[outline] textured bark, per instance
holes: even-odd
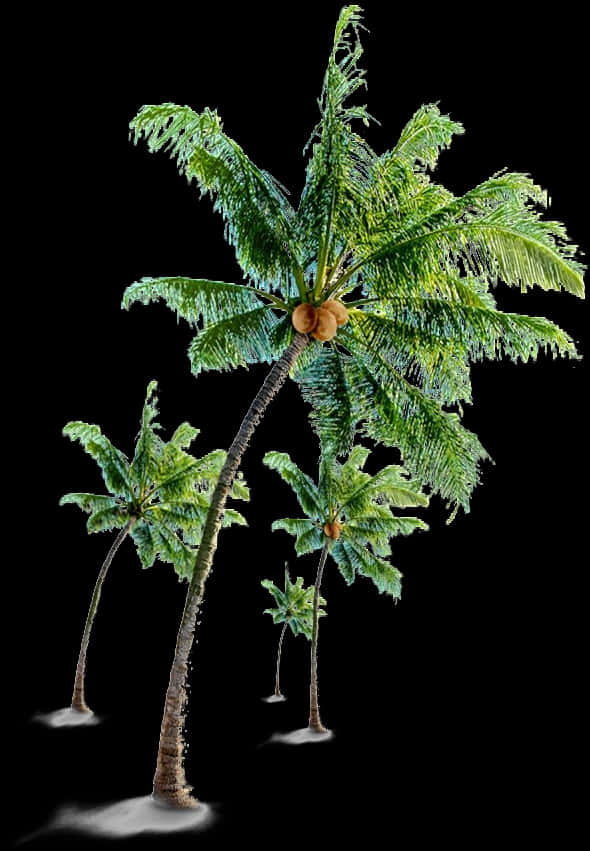
[[[282,650],[282,645],[286,629],[287,629],[287,622],[285,622],[282,629],[279,641],[277,655],[276,673],[275,684],[275,696],[281,696],[279,679],[280,669],[281,654]]]
[[[136,518],[131,518],[125,527],[120,531],[112,545],[102,566],[96,581],[85,625],[78,659],[71,705],[72,709],[82,712],[90,711],[85,701],[84,684],[85,678],[86,656],[91,631],[101,593],[103,583],[113,558],[119,547],[135,522]]]
[[[184,716],[183,709],[186,699],[185,685],[197,616],[204,591],[205,582],[211,568],[227,499],[246,448],[267,407],[287,378],[290,370],[309,341],[307,337],[297,333],[293,341],[273,366],[247,412],[230,448],[213,494],[205,522],[181,621],[164,707],[156,769],[153,784],[153,797],[160,802],[176,807],[195,807],[199,801],[190,794],[191,787],[186,784],[183,762],[183,732]]]
[[[318,566],[314,588],[313,611],[313,621],[311,651],[310,703],[309,728],[316,732],[328,732],[322,724],[319,711],[318,694],[317,655],[319,624],[319,607],[320,591],[324,567],[330,546],[330,540],[327,540],[322,550]]]

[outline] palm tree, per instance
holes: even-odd
[[[325,455],[320,460],[318,485],[291,460],[287,453],[269,451],[264,457],[264,463],[279,474],[292,488],[306,518],[276,520],[272,525],[272,530],[284,530],[296,537],[295,548],[298,556],[321,549],[314,589],[311,661],[309,730],[318,733],[327,733],[320,719],[318,696],[317,653],[319,622],[318,613],[320,588],[327,557],[331,555],[349,585],[353,582],[357,573],[372,579],[379,591],[387,593],[397,600],[401,593],[401,572],[383,558],[391,554],[389,539],[396,535],[407,535],[417,530],[429,528],[417,517],[393,515],[391,507],[404,508],[428,505],[428,501],[419,484],[410,478],[403,467],[388,465],[372,476],[362,470],[371,451],[356,444],[343,464]]]
[[[274,598],[277,607],[267,609],[263,612],[271,615],[275,624],[279,623],[283,624],[278,644],[274,696],[268,700],[282,700],[286,699],[280,691],[280,669],[282,646],[287,626],[289,626],[294,636],[302,634],[311,641],[312,633],[314,587],[303,587],[303,577],[297,577],[296,582],[291,584],[288,572],[288,563],[285,564],[284,590],[279,589],[271,580],[265,579],[261,581],[262,586],[268,590]],[[322,616],[327,613],[319,608],[317,616]],[[319,605],[325,605],[325,600],[320,598]]]
[[[152,381],[148,386],[133,458],[130,463],[121,451],[115,448],[98,426],[78,421],[68,423],[62,432],[71,439],[79,441],[83,448],[99,465],[108,494],[70,493],[61,498],[60,505],[75,504],[90,515],[86,526],[91,533],[119,529],[98,574],[84,628],[76,670],[71,709],[83,713],[90,712],[85,699],[85,673],[88,644],[105,577],[115,554],[129,533],[134,541],[143,568],[151,567],[156,559],[172,564],[180,580],[190,580],[195,553],[213,489],[226,455],[224,451],[216,450],[198,459],[185,452],[199,432],[187,422],[180,425],[166,444],[155,432],[162,427],[154,420],[157,415],[156,381]],[[231,496],[248,500],[249,492],[243,481],[237,478]],[[224,525],[235,523],[246,525],[243,515],[234,510],[225,512]]]
[[[130,124],[134,142],[144,137],[151,153],[166,149],[188,181],[213,200],[246,281],[231,283],[185,277],[144,278],[126,289],[123,306],[161,300],[198,330],[188,350],[193,373],[228,370],[262,361],[273,364],[239,427],[213,495],[183,613],[166,697],[154,785],[154,796],[175,806],[196,806],[185,785],[182,735],[187,665],[204,586],[212,564],[226,499],[249,441],[271,401],[290,373],[300,384],[303,396],[313,407],[311,419],[326,451],[336,456],[350,451],[357,430],[380,443],[399,448],[406,469],[450,504],[468,511],[470,496],[479,479],[479,465],[488,456],[477,437],[461,425],[462,403],[470,401],[469,362],[506,355],[515,361],[535,358],[540,349],[577,357],[571,338],[548,319],[498,311],[489,287],[501,281],[525,291],[533,285],[583,296],[582,268],[561,224],[543,220],[540,211],[548,196],[523,173],[500,172],[458,198],[430,178],[440,153],[463,128],[432,105],[422,106],[405,126],[396,145],[380,155],[352,127],[359,120],[367,126],[371,120],[365,106],[349,103],[366,83],[360,67],[360,7],[351,4],[340,12],[319,102],[320,117],[307,146],[306,180],[298,206],[292,206],[281,184],[251,161],[242,148],[223,131],[220,115],[207,107],[201,112],[171,103],[144,106]]]

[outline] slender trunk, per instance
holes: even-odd
[[[91,631],[101,593],[103,583],[113,558],[119,547],[137,519],[132,517],[124,528],[120,531],[112,545],[100,570],[94,589],[84,629],[77,665],[71,705],[72,709],[82,712],[90,712],[89,708],[85,702],[84,687],[86,656]]]
[[[294,339],[271,369],[246,414],[230,448],[213,494],[205,522],[179,629],[162,721],[156,769],[153,784],[153,797],[163,803],[177,807],[195,807],[199,802],[192,796],[186,782],[183,763],[183,740],[184,706],[186,699],[185,683],[188,669],[188,661],[193,642],[197,615],[203,595],[205,582],[211,568],[226,502],[242,458],[250,439],[271,401],[287,378],[290,370],[308,342],[308,337],[297,333]]]
[[[287,622],[285,622],[282,629],[278,646],[277,659],[276,669],[275,688],[275,696],[279,697],[281,696],[279,679],[282,645],[285,633],[287,626]]]
[[[313,622],[311,648],[310,705],[309,724],[309,728],[316,732],[327,732],[320,719],[318,697],[317,656],[318,637],[319,627],[319,609],[320,591],[323,572],[330,545],[330,541],[328,538],[322,550],[318,567],[314,589],[313,610]]]

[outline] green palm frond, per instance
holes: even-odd
[[[214,199],[214,209],[221,213],[225,222],[227,240],[234,246],[237,259],[245,274],[264,289],[276,288],[280,280],[294,272],[299,249],[293,231],[293,211],[280,184],[267,172],[258,168],[247,156],[240,146],[223,132],[221,120],[217,113],[207,108],[198,114],[188,107],[167,103],[144,106],[130,124],[135,144],[143,136],[151,153],[165,149],[176,161],[180,172],[190,182],[195,181],[202,195],[207,194]]]
[[[161,300],[180,317],[186,320],[191,326],[197,327],[201,321],[205,327],[244,312],[263,306],[265,302],[258,296],[267,296],[264,292],[258,294],[253,287],[217,281],[179,277],[166,277],[154,279],[145,277],[126,288],[121,306],[127,310],[135,303],[147,304]]]
[[[449,198],[446,202],[426,210],[424,216],[415,222],[411,217],[408,226],[392,218],[381,231],[373,233],[362,257],[347,271],[345,278],[364,268],[368,289],[377,295],[415,295],[416,282],[436,294],[437,280],[441,272],[453,272],[460,261],[473,273],[520,286],[523,291],[536,284],[545,289],[564,289],[581,297],[584,291],[582,273],[584,268],[575,258],[577,247],[569,243],[563,226],[556,222],[543,221],[534,205],[545,205],[547,195],[525,175],[518,173],[500,173],[458,198]]]
[[[193,340],[189,348],[189,356],[193,373],[197,375],[203,370],[213,370],[224,371],[233,369],[238,366],[246,367],[249,363],[272,362],[275,356],[270,340],[271,333],[277,323],[277,319],[269,306],[263,306],[247,312],[233,315],[203,329]]]
[[[131,500],[133,499],[133,484],[131,478],[129,463],[126,457],[120,450],[116,449],[101,431],[99,426],[78,421],[71,421],[64,428],[62,433],[73,441],[77,440],[86,452],[97,462],[107,489],[113,494]]]
[[[459,123],[451,120],[449,116],[441,114],[436,104],[428,104],[420,107],[404,127],[394,148],[380,158],[381,163],[390,164],[394,161],[402,162],[412,168],[416,163],[431,170],[435,168],[441,151],[450,145],[453,135],[459,135],[464,133],[464,127]]]
[[[136,441],[134,456],[130,468],[130,477],[139,487],[139,493],[143,494],[147,479],[153,479],[157,472],[161,441],[155,432],[162,427],[154,420],[158,415],[157,405],[158,401],[155,392],[157,385],[157,381],[151,381],[148,386],[141,421],[140,431]]]
[[[339,565],[338,557],[346,564],[344,571],[345,577],[350,575],[351,569],[356,574],[360,574],[372,580],[380,593],[387,593],[397,600],[401,595],[401,572],[386,561],[370,552],[366,547],[360,546],[351,540],[347,538],[337,542],[333,549],[333,556]]]
[[[317,487],[309,476],[300,470],[287,453],[272,451],[266,453],[263,458],[263,463],[271,469],[275,470],[287,484],[291,486],[304,512],[314,519],[319,520],[322,516],[322,508]]]
[[[85,493],[68,493],[59,499],[59,505],[73,504],[78,506],[83,511],[90,513],[116,507],[117,501],[115,497],[108,495],[100,495]]]
[[[87,528],[90,533],[108,531],[117,528],[123,528],[129,521],[129,512],[125,507],[119,506],[99,510],[92,513],[87,522]]]

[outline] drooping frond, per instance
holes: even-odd
[[[256,308],[262,307],[264,303],[253,287],[217,281],[179,277],[149,278],[145,277],[126,288],[121,306],[128,310],[136,301],[145,305],[162,299],[175,313],[196,328],[201,321],[205,327],[209,325]]]
[[[310,422],[320,441],[325,453],[335,455],[346,454],[351,448],[355,435],[358,417],[356,415],[355,388],[351,381],[346,362],[347,358],[335,346],[322,350],[317,358],[305,369],[300,371],[296,377],[304,400],[311,405]]]
[[[351,382],[356,385],[358,403],[357,410],[361,430],[369,437],[381,443],[399,448],[404,464],[416,479],[429,485],[447,501],[462,506],[467,513],[471,493],[479,480],[479,463],[489,457],[475,435],[463,427],[457,414],[444,412],[437,402],[406,381],[381,357],[359,346],[356,360],[350,364]]]
[[[234,246],[237,259],[245,274],[264,289],[278,287],[281,280],[293,273],[297,266],[298,246],[293,234],[293,211],[281,186],[269,173],[258,168],[247,156],[240,146],[223,132],[221,119],[216,112],[206,108],[199,114],[188,107],[166,103],[144,106],[130,124],[135,143],[144,136],[151,153],[164,149],[176,160],[179,170],[190,182],[195,181],[202,195],[207,194],[214,200],[214,209],[222,214],[226,228],[226,238]]]
[[[88,519],[87,524],[87,528],[90,533],[108,531],[114,528],[123,528],[129,521],[129,512],[126,507],[120,505],[99,510],[92,513]]]
[[[100,469],[107,488],[112,494],[131,501],[134,495],[128,460],[120,450],[116,449],[101,431],[99,426],[78,421],[72,421],[64,426],[63,433],[73,441],[78,441],[84,449],[97,463]]]
[[[59,505],[73,504],[78,506],[82,510],[89,513],[115,507],[117,503],[113,497],[108,495],[100,495],[85,493],[68,493],[59,499]]]
[[[573,341],[563,330],[545,318],[503,312],[483,307],[476,307],[435,298],[391,298],[387,303],[387,315],[379,315],[367,309],[350,311],[350,327],[372,350],[377,351],[390,362],[392,357],[399,361],[401,353],[423,365],[427,364],[425,356],[431,355],[433,370],[447,350],[455,351],[457,344],[463,348],[471,361],[508,356],[512,361],[535,359],[541,349],[550,350],[555,355],[576,357],[576,350]]]
[[[271,527],[272,531],[282,530],[296,537],[295,546],[296,555],[300,556],[319,549],[323,546],[325,538],[321,528],[314,521],[306,519],[295,519],[283,518],[272,523]]]
[[[356,574],[360,574],[369,578],[373,581],[380,593],[387,593],[397,600],[401,595],[401,572],[386,561],[370,552],[366,547],[359,546],[347,537],[344,537],[335,543],[331,552],[348,584],[352,582]]]
[[[268,305],[243,313],[234,315],[209,326],[196,335],[189,347],[189,356],[193,373],[197,375],[204,370],[226,371],[240,366],[244,367],[251,363],[272,362],[275,356],[269,337],[278,320]]]
[[[289,484],[304,512],[311,518],[317,520],[323,519],[322,508],[317,488],[311,478],[300,470],[287,453],[272,451],[266,453],[262,462],[271,469],[275,470],[287,484]]]

